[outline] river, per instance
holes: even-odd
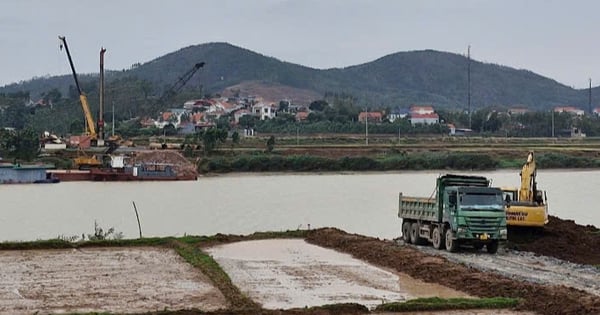
[[[247,234],[257,231],[279,231],[323,227],[336,227],[349,232],[389,239],[400,236],[400,220],[396,217],[398,194],[401,190],[405,195],[432,196],[439,171],[403,172],[336,174],[239,174],[201,178],[197,181],[171,182],[67,182],[56,184],[0,185],[0,241],[24,241],[93,234],[95,221],[105,230],[112,227],[127,238],[138,237],[138,226],[132,202],[137,205],[143,236],[168,236],[228,234]],[[600,192],[600,170],[540,170],[537,177],[538,187],[547,191],[550,214],[585,224],[600,226],[600,208],[596,203],[596,193]],[[515,186],[520,184],[519,170],[502,170],[490,172],[469,172],[492,178],[494,186]]]

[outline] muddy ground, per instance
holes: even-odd
[[[172,250],[164,248],[138,247],[136,248],[93,248],[49,250],[0,251],[0,314],[18,315],[22,314],[77,313],[97,312],[128,313],[155,310],[193,308],[208,311],[227,308],[226,301],[222,293],[213,286],[208,278],[188,264]]]
[[[467,294],[441,286],[417,280],[404,274],[376,267],[342,253],[310,244],[301,239],[266,239],[231,243],[205,249],[226,272],[237,287],[266,309],[284,309],[344,303],[359,303],[371,309],[382,303],[396,302],[422,297],[469,297]]]
[[[187,310],[156,314],[277,314],[318,315],[368,314],[370,310],[363,305],[353,303],[322,307],[281,310],[260,308],[254,303],[237,303],[247,298],[229,284],[209,283],[201,271],[186,264],[174,253],[164,256],[165,248],[156,248],[160,255],[140,252],[140,248],[135,248],[53,250],[41,251],[43,259],[32,259],[28,256],[40,251],[0,251],[0,314],[30,314],[32,310],[45,309],[52,312],[104,310],[121,313],[143,313],[153,309],[183,309]],[[598,284],[598,270],[589,265],[580,267],[554,258],[581,263],[598,264],[599,233],[596,227],[577,225],[570,221],[552,217],[546,231],[512,233],[508,249],[497,255],[468,252],[450,255],[433,249],[400,244],[396,241],[386,240],[346,233],[337,229],[329,228],[307,231],[305,239],[309,243],[348,254],[357,259],[396,274],[405,274],[416,280],[439,285],[476,297],[504,297],[517,298],[521,301],[515,310],[468,310],[457,314],[515,314],[514,311],[533,312],[540,314],[600,314],[600,291]],[[256,240],[257,236],[216,235],[210,243],[205,242],[196,244],[198,250],[240,241]],[[99,258],[104,251],[111,253],[111,258]],[[529,249],[534,253],[514,251],[517,247],[522,250]],[[261,250],[253,248],[254,254],[261,255]],[[267,265],[274,260],[261,258]],[[500,270],[488,266],[503,265]]]
[[[463,264],[452,262],[445,258],[428,255],[413,247],[407,246],[399,246],[396,242],[386,241],[358,235],[348,234],[335,229],[320,229],[310,233],[306,240],[311,243],[351,254],[355,257],[379,266],[390,268],[399,272],[403,272],[415,278],[430,282],[436,283],[480,297],[493,297],[500,296],[523,299],[517,309],[544,314],[600,314],[600,296],[572,288],[552,284],[552,280],[545,283],[533,283],[511,278],[497,273],[481,271]]]

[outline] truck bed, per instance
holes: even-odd
[[[399,195],[399,208],[398,217],[407,219],[422,220],[433,221],[437,221],[438,204],[434,198],[417,197],[403,196],[401,192]]]

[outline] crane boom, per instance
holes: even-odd
[[[84,113],[87,126],[85,131],[90,135],[92,139],[96,139],[97,135],[93,118],[87,99],[85,95],[81,90],[76,71],[70,54],[66,40],[65,36],[58,36],[62,43],[61,48],[64,46],[72,72],[79,95],[80,100],[82,108]]]
[[[185,85],[199,69],[203,67],[206,64],[203,62],[199,62],[194,65],[194,67],[181,76],[160,98],[158,102],[160,104],[170,97],[174,95],[182,89]]]

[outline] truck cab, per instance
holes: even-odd
[[[486,187],[472,187],[450,186],[444,188],[444,196],[442,216],[442,222],[449,224],[445,236],[446,246],[451,248],[457,245],[468,244],[480,249],[485,245],[489,252],[496,252],[499,242],[503,242],[507,240],[506,217],[504,211],[504,203],[502,191],[498,188]]]

